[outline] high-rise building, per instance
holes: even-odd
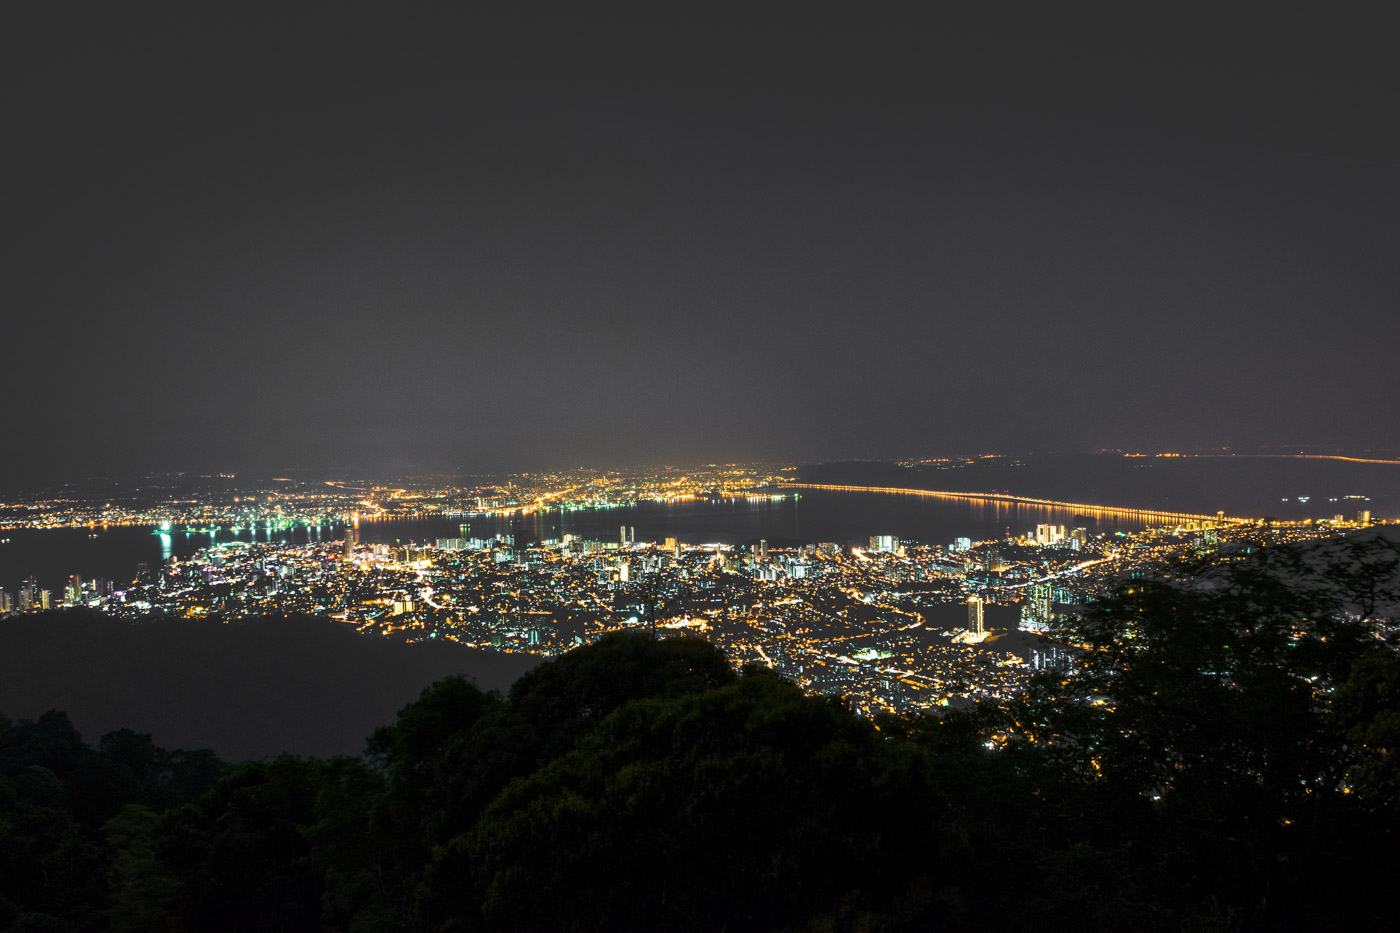
[[[620,547],[626,547],[628,542],[628,530],[626,525],[620,525]]]
[[[768,557],[767,539],[760,539],[758,550],[758,556],[760,561],[766,561]]]
[[[346,535],[344,543],[343,554],[344,559],[349,560],[353,560],[355,548],[358,542],[358,529],[354,524],[346,525]]]
[[[28,612],[40,607],[40,590],[36,581],[31,577],[23,581],[18,592],[20,612]]]
[[[968,622],[967,627],[969,632],[981,637],[985,635],[984,620],[984,603],[980,596],[974,594],[968,598],[967,604],[968,616]]]
[[[1048,580],[1031,585],[1026,604],[1022,607],[1019,628],[1024,631],[1043,633],[1048,631],[1053,620],[1053,604],[1056,598],[1056,588]]]
[[[1068,650],[1065,646],[1049,643],[1040,648],[1033,649],[1031,653],[1031,666],[1034,671],[1046,671],[1067,672],[1073,670],[1073,662]]]
[[[1019,628],[1024,631],[1039,632],[1046,632],[1052,619],[1052,611],[1054,588],[1050,582],[1044,581],[1033,584],[1026,604],[1022,608]]]
[[[1064,525],[1037,524],[1035,539],[1037,544],[1042,546],[1058,544],[1064,542],[1066,535]]]
[[[869,537],[869,550],[882,553],[895,553],[898,548],[898,540],[895,536],[887,535]]]
[[[1041,620],[1048,623],[1052,617],[1052,585],[1048,582],[1042,582],[1032,585],[1032,599],[1035,603],[1037,614]]]
[[[1365,526],[1370,524],[1371,520],[1371,514],[1370,510],[1362,510],[1357,513],[1356,522],[1359,525]]]
[[[11,596],[2,588],[0,588],[0,614],[9,613],[12,608]]]

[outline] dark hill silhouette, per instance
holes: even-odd
[[[35,718],[50,708],[64,710],[88,742],[122,727],[149,733],[164,747],[210,747],[227,760],[271,757],[282,753],[321,756],[362,753],[366,737],[430,682],[459,673],[487,690],[503,690],[541,660],[534,656],[481,651],[450,643],[406,644],[360,635],[328,620],[303,617],[272,618],[232,624],[182,620],[153,620],[132,624],[86,613],[49,613],[0,621],[0,710],[12,719]]]

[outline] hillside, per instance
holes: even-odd
[[[65,711],[88,742],[121,727],[149,734],[164,747],[211,748],[228,761],[269,757],[284,753],[319,756],[361,754],[366,736],[430,682],[460,674],[486,690],[503,689],[540,661],[537,657],[476,650],[450,643],[402,644],[355,634],[337,623],[297,616],[228,625],[182,620],[161,620],[132,624],[84,613],[50,613],[0,621],[0,710],[12,718],[35,718],[50,708]]]

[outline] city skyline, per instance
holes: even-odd
[[[258,14],[94,7],[80,12],[26,9],[8,30],[6,108],[13,116],[5,271],[10,290],[0,380],[10,454],[0,466],[0,486],[150,470],[486,472],[625,462],[874,459],[952,452],[1244,446],[1358,452],[1384,445],[1400,396],[1397,380],[1372,375],[1376,353],[1400,337],[1393,311],[1397,141],[1386,93],[1393,68],[1377,28],[1330,18],[1137,23],[1128,18],[965,20],[611,18],[594,15],[438,17],[349,9]]]
[[[829,523],[819,533],[770,539],[731,510],[718,538],[685,521],[659,528],[638,503],[713,509],[718,501],[761,502],[759,508],[822,511],[823,501],[795,501],[823,488],[799,483],[777,494],[751,468],[693,477],[533,477],[519,487],[367,489],[329,483],[177,499],[151,512],[105,511],[84,529],[134,527],[159,540],[160,560],[125,535],[126,557],[145,558],[117,579],[84,569],[67,573],[61,589],[30,573],[9,593],[0,577],[0,614],[87,609],[132,622],[159,616],[226,622],[298,614],[328,618],[364,635],[410,642],[453,642],[472,648],[553,656],[616,633],[639,630],[702,636],[723,651],[734,667],[763,664],[813,692],[839,692],[863,714],[922,711],[1021,693],[1032,673],[1065,663],[1063,649],[1044,639],[1054,620],[1108,593],[1116,581],[1169,570],[1176,562],[1269,545],[1332,542],[1350,533],[1381,547],[1393,529],[1364,517],[1280,522],[1040,502],[1041,511],[1008,516],[1005,534],[936,541],[864,503],[842,533]],[[825,488],[841,496],[919,499],[919,490]],[[70,512],[64,526],[39,513],[28,530],[51,534],[94,516]],[[854,526],[905,530],[850,538]],[[705,497],[717,481],[726,492]]]

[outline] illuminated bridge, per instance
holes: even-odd
[[[785,483],[782,487],[835,491],[898,494],[957,501],[992,504],[998,503],[1017,504],[1066,510],[1097,517],[1112,517],[1151,521],[1155,520],[1175,522],[1208,522],[1246,523],[1248,519],[1161,510],[1128,508],[1071,502],[1007,494],[941,491],[907,488],[801,483]]]
[[[1235,459],[1284,459],[1307,460],[1327,460],[1351,463],[1393,465],[1400,465],[1400,460],[1394,459],[1365,458],[1340,455],[1312,454],[1231,454],[1160,454],[1151,456],[1165,457]],[[1129,456],[1150,456],[1145,454],[1135,454]]]

